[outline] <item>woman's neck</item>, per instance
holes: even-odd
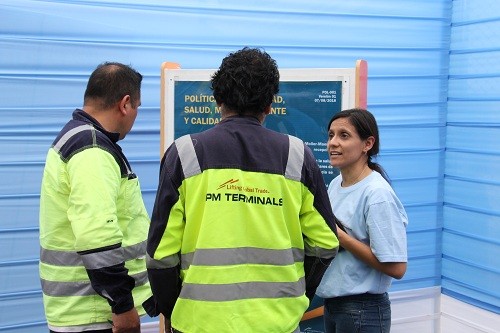
[[[341,186],[346,187],[351,186],[359,182],[370,174],[372,170],[368,167],[367,163],[364,163],[358,167],[350,169],[351,170],[341,170],[342,180]]]

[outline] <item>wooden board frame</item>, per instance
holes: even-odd
[[[310,68],[280,69],[280,82],[287,81],[328,81],[343,80],[346,86],[342,93],[342,109],[357,107],[363,108],[367,108],[367,62],[364,60],[357,60],[354,68]],[[215,69],[182,69],[178,63],[170,62],[165,62],[161,64],[160,121],[160,155],[162,156],[165,150],[174,141],[174,129],[173,125],[174,109],[174,90],[176,81],[209,81],[211,76]]]

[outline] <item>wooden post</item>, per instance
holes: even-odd
[[[364,60],[357,60],[355,70],[356,70],[355,97],[355,107],[360,108],[366,109],[367,107],[367,62]]]
[[[164,62],[161,66],[161,83],[160,87],[161,91],[160,94],[161,98],[160,105],[160,121],[161,119],[160,126],[160,158],[162,158],[165,150],[166,149],[164,140],[163,139],[165,136],[165,131],[164,124],[163,120],[166,115],[166,107],[165,102],[166,104],[165,87],[165,69],[179,69],[181,68],[179,64],[172,62]]]

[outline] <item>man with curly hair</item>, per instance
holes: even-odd
[[[244,48],[227,56],[211,79],[212,94],[221,110],[221,121],[214,127],[203,132],[180,137],[168,148],[161,162],[160,179],[147,243],[147,266],[152,289],[160,311],[165,317],[166,326],[176,332],[281,332],[285,333],[298,332],[299,322],[309,303],[324,272],[337,252],[338,246],[334,216],[331,209],[322,175],[311,150],[298,138],[266,129],[263,125],[265,118],[271,111],[271,104],[279,89],[279,73],[276,62],[264,51],[254,48]]]

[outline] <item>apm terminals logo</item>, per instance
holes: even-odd
[[[225,187],[229,184],[231,184],[235,183],[239,181],[238,179],[234,180],[236,179],[231,179],[225,182],[220,185],[219,186],[217,189],[218,190]]]
[[[266,188],[258,187],[250,185],[246,185],[236,184],[241,180],[232,178],[219,185],[216,190],[220,190],[222,189],[234,191],[239,192],[243,192],[255,194],[262,194],[267,195],[271,192]]]

